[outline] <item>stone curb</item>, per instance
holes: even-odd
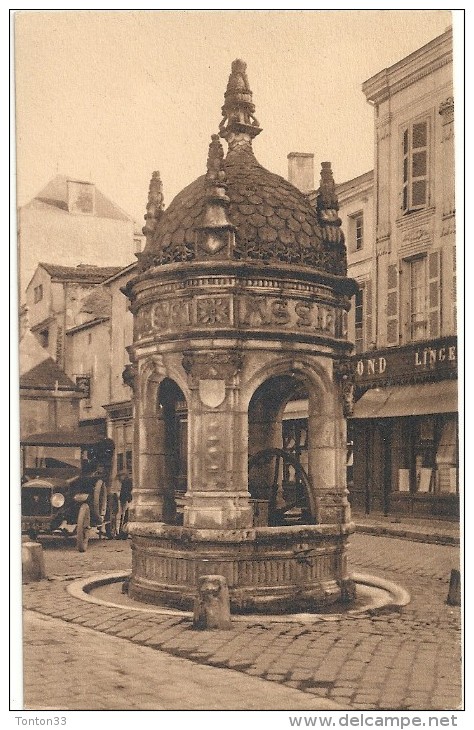
[[[437,533],[429,533],[407,529],[400,529],[391,527],[387,527],[379,525],[372,525],[356,523],[356,532],[361,533],[378,536],[389,537],[394,537],[419,542],[434,544],[460,546],[460,537],[455,535],[449,535]]]
[[[376,598],[371,605],[366,608],[349,610],[345,613],[332,615],[318,614],[300,614],[272,615],[262,614],[232,615],[232,623],[247,623],[255,621],[266,623],[288,623],[297,622],[314,623],[339,620],[345,618],[356,618],[373,615],[382,612],[397,610],[407,605],[411,599],[410,594],[401,586],[388,580],[370,575],[352,572],[350,576],[358,584],[381,589],[387,592],[390,596],[389,602]],[[129,576],[129,572],[120,572],[116,571],[78,579],[67,585],[67,592],[76,599],[105,607],[136,611],[140,613],[155,614],[185,618],[191,620],[193,613],[165,607],[126,606],[101,599],[92,595],[91,591],[95,588],[111,583],[119,582]]]

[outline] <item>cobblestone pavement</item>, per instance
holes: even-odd
[[[309,696],[300,691],[227,669],[223,670],[196,664],[185,659],[170,656],[162,652],[80,626],[67,624],[61,620],[26,611],[23,619],[27,638],[25,656],[25,674],[28,679],[25,689],[25,709],[77,710],[86,708],[96,710],[171,710],[267,710],[278,709],[305,710],[324,710],[339,709],[335,703]],[[46,706],[45,686],[48,686]]]
[[[367,572],[399,583],[411,593],[413,601],[401,611],[372,616],[317,620],[311,623],[268,623],[258,620],[236,621],[230,631],[197,632],[192,630],[189,618],[88,604],[73,597],[66,590],[72,578],[110,571],[130,570],[130,543],[91,541],[88,552],[82,555],[63,543],[45,546],[45,562],[49,580],[24,586],[23,595],[26,609],[63,620],[66,632],[74,631],[80,626],[127,640],[126,654],[146,647],[212,667],[222,667],[304,691],[309,697],[330,699],[346,709],[435,710],[453,710],[461,708],[460,629],[460,610],[445,604],[450,571],[459,565],[459,549],[453,546],[416,543],[389,537],[361,535],[351,537],[350,564],[357,572]],[[25,631],[25,692],[33,691],[34,666],[40,652],[30,641],[30,633]],[[49,666],[44,666],[43,677],[48,688]],[[80,662],[75,671],[82,675],[84,667]],[[143,709],[150,699],[143,695]]]

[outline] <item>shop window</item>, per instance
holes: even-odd
[[[404,214],[425,208],[428,204],[428,139],[429,133],[428,120],[418,120],[404,129],[402,135],[402,210]]]
[[[457,418],[453,415],[428,415],[419,417],[402,419],[400,450],[398,456],[398,491],[407,493],[433,495],[458,494]]]
[[[363,249],[364,241],[364,220],[362,211],[349,216],[349,247],[351,252],[356,252]]]
[[[116,422],[114,426],[113,436],[115,444],[116,458],[116,472],[118,473],[126,471],[130,476],[132,472],[133,458],[133,450],[132,446],[133,442],[133,426],[131,422]]]
[[[439,430],[439,440],[437,446],[436,456],[437,478],[437,491],[441,494],[458,494],[459,489],[458,478],[458,454],[457,431],[457,420],[455,416],[447,416],[441,420]]]

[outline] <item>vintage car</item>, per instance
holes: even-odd
[[[113,441],[104,437],[93,427],[84,427],[72,432],[55,432],[30,435],[21,442],[22,454],[21,516],[23,532],[34,538],[41,534],[75,537],[78,551],[84,552],[87,548],[91,528],[98,528],[99,534],[110,531],[110,522],[107,518],[107,484],[110,476],[114,445]]]

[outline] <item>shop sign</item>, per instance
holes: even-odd
[[[359,384],[404,378],[409,378],[415,375],[435,373],[442,377],[457,371],[457,337],[449,337],[428,342],[416,343],[402,347],[392,348],[356,356],[353,357],[356,382]]]

